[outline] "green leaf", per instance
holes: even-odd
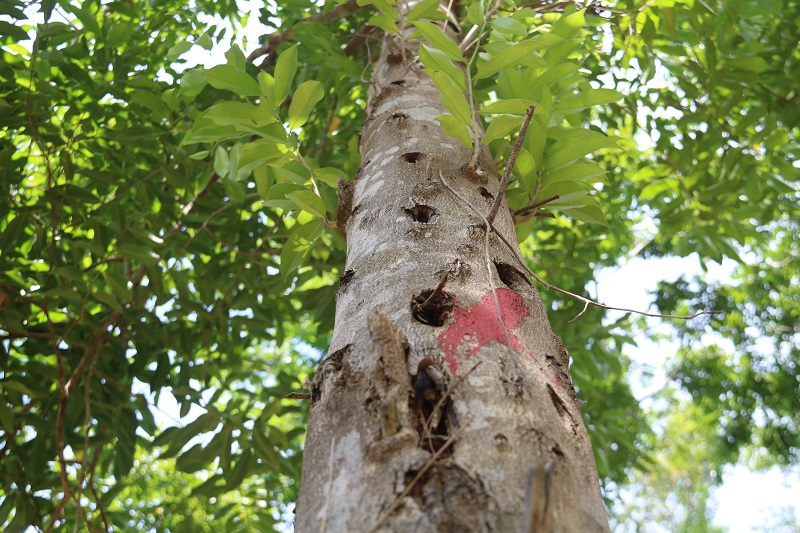
[[[252,456],[252,451],[250,447],[246,447],[239,456],[234,465],[230,470],[223,472],[228,490],[232,490],[238,487],[246,477],[250,471],[250,460]]]
[[[446,54],[452,60],[466,63],[456,43],[442,31],[438,25],[429,22],[421,21],[417,21],[413,23],[417,27],[417,31],[412,34],[409,38],[414,38],[421,35],[435,48]]]
[[[235,69],[239,71],[244,71],[246,67],[246,59],[240,47],[235,43],[224,55],[227,60],[229,65]]]
[[[601,207],[598,205],[586,205],[580,207],[561,209],[562,213],[574,219],[584,222],[597,224],[608,227],[609,225]]]
[[[430,72],[429,74],[440,92],[440,101],[451,114],[462,124],[467,127],[471,127],[471,110],[463,91],[457,87],[450,77],[443,73],[439,72]]]
[[[199,94],[208,83],[205,73],[202,69],[192,69],[183,74],[180,80],[180,88],[179,93],[183,96],[192,99]]]
[[[725,66],[732,69],[756,73],[760,73],[769,69],[769,63],[760,56],[739,56],[726,60]]]
[[[266,199],[268,195],[269,191],[273,184],[273,181],[268,166],[265,165],[259,166],[254,169],[253,174],[254,180],[256,184],[256,190],[261,198]]]
[[[666,193],[669,198],[673,197],[680,189],[678,179],[666,178],[664,179],[656,180],[646,185],[637,196],[639,201],[643,201],[662,196]]]
[[[439,11],[439,0],[423,0],[414,5],[407,15],[407,20],[412,23],[421,19],[438,20],[445,20],[445,15]]]
[[[9,36],[19,41],[23,41],[29,39],[29,37],[26,31],[20,27],[17,26],[6,21],[0,20],[0,35]]]
[[[515,35],[523,37],[527,36],[527,28],[520,22],[510,17],[499,17],[491,20],[490,25],[491,23],[492,28],[504,34]]]
[[[303,185],[292,183],[276,183],[270,188],[265,201],[265,205],[269,207],[274,207],[288,210],[292,210],[298,207],[294,202],[287,198],[290,193],[299,191],[306,190]]]
[[[230,91],[243,96],[257,96],[261,95],[259,85],[255,79],[245,72],[230,65],[218,65],[203,72],[204,77],[209,84],[216,88]]]
[[[473,24],[480,26],[484,20],[485,14],[485,9],[484,0],[478,0],[467,8],[467,21]]]
[[[211,38],[208,33],[204,33],[196,42],[197,45],[208,51],[212,50],[214,44]]]
[[[566,77],[579,71],[579,65],[572,63],[563,63],[558,65],[541,69],[537,69],[538,75],[532,78],[532,84],[533,86],[541,84],[548,85],[552,84]]]
[[[357,6],[373,5],[385,16],[395,21],[399,19],[396,9],[394,7],[394,0],[357,0]]]
[[[254,127],[258,127],[273,123],[278,119],[263,107],[241,102],[223,102],[213,106],[206,111],[203,116],[217,124],[222,125],[234,125],[245,124]]]
[[[506,136],[515,131],[518,131],[523,121],[523,117],[512,115],[501,115],[493,119],[486,130],[482,143],[487,144],[495,140]]]
[[[601,166],[596,163],[576,163],[560,167],[554,171],[546,172],[542,178],[542,187],[558,181],[571,181],[569,180],[581,181],[606,182],[605,178],[606,172]]]
[[[190,440],[199,435],[213,430],[219,423],[219,413],[211,410],[199,416],[199,417],[187,425],[181,428],[173,427],[168,428],[156,437],[153,442],[153,447],[159,447],[164,445],[168,445],[168,449],[160,455],[163,459],[175,456]]]
[[[280,271],[282,276],[285,281],[291,276],[302,263],[321,234],[324,226],[323,221],[315,217],[312,221],[302,225],[298,224],[294,227],[291,236],[283,247],[280,256]]]
[[[14,418],[12,410],[9,407],[4,398],[0,402],[0,424],[4,429],[4,431],[13,431],[14,423]]]
[[[297,69],[297,64],[298,46],[294,45],[280,54],[276,62],[274,73],[274,86],[272,90],[273,102],[276,107],[283,103],[290,93],[291,85]]]
[[[160,259],[156,253],[150,249],[143,246],[128,244],[122,244],[118,246],[117,251],[121,256],[140,262],[147,266],[154,266]]]
[[[123,310],[120,302],[117,298],[102,291],[97,291],[93,293],[94,299],[100,302],[105,304],[112,309],[118,312],[123,312]]]
[[[551,33],[565,39],[570,39],[586,24],[584,14],[586,10],[581,10],[558,19],[551,29]]]
[[[196,472],[208,466],[210,462],[214,459],[216,455],[211,447],[206,447],[198,443],[179,455],[176,461],[176,468],[183,472],[189,473]]]
[[[304,125],[314,107],[324,96],[324,92],[322,84],[318,81],[314,80],[310,80],[301,84],[297,89],[293,95],[289,110],[288,119],[290,131]]]
[[[522,99],[507,99],[493,102],[478,111],[478,113],[483,115],[500,114],[525,115],[529,107],[535,103],[534,101]],[[538,105],[534,113],[535,114],[538,109]]]
[[[339,177],[343,174],[340,169],[329,167],[319,168],[313,170],[313,174],[314,178],[335,189],[338,187]]]
[[[273,97],[275,84],[275,80],[273,76],[263,71],[258,72],[257,80],[261,93],[261,95],[266,97],[272,101]]]
[[[166,56],[169,61],[175,61],[183,54],[192,48],[193,44],[187,41],[180,41],[173,46],[169,49]]]
[[[519,182],[528,194],[533,194],[536,188],[537,182],[536,164],[534,159],[530,153],[525,148],[521,148],[518,154],[513,171],[514,175],[518,177]]]
[[[591,89],[567,96],[559,99],[555,105],[555,109],[563,111],[568,110],[576,110],[609,103],[619,100],[625,96],[616,90],[602,89]]]
[[[325,205],[322,199],[312,191],[305,189],[286,193],[286,197],[294,202],[298,207],[315,216],[325,219],[326,217],[326,210]]]
[[[546,47],[549,43],[544,40],[529,39],[515,44],[487,61],[479,67],[473,79],[477,80],[489,77],[497,73],[504,68],[509,66],[516,65],[524,58],[529,59],[544,66],[547,64],[540,58],[533,58],[533,52],[542,48]]]
[[[423,43],[420,46],[420,51],[419,58],[430,75],[436,72],[441,72],[451,79],[453,83],[463,91],[467,91],[463,72],[453,63],[446,53],[435,48],[430,48]]]
[[[548,170],[561,165],[580,158],[597,150],[614,145],[617,141],[617,137],[608,137],[601,135],[585,135],[570,138],[555,144],[552,150],[547,152],[544,163],[544,169]]]
[[[466,147],[472,149],[472,141],[470,129],[450,115],[440,115],[434,119],[440,123],[445,134],[458,140]]]
[[[254,428],[252,435],[252,441],[254,450],[257,454],[273,472],[281,472],[281,462],[280,457],[275,448],[275,445],[261,432],[259,428]]]
[[[559,198],[547,204],[543,208],[557,208],[562,209],[579,207],[591,204],[593,199],[588,195],[592,189],[583,183],[574,181],[561,181],[540,189],[537,199],[542,199],[557,195]]]
[[[380,14],[374,14],[367,22],[367,24],[373,26],[380,28],[389,33],[399,33],[400,31],[396,24],[394,20],[384,15]]]

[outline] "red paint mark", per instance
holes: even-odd
[[[501,324],[497,317],[493,295],[491,291],[483,295],[479,302],[465,309],[456,305],[452,323],[439,336],[439,345],[444,353],[444,359],[454,377],[458,375],[458,368],[463,361],[459,361],[457,357],[458,350],[464,343],[470,346],[468,358],[474,357],[481,348],[489,342],[494,341],[507,345],[507,340]],[[496,292],[500,312],[511,341],[511,348],[516,351],[526,351],[513,331],[530,312],[522,297],[508,288],[498,288]]]
[[[495,341],[507,346],[508,341],[502,326],[498,319],[493,296],[491,291],[483,295],[479,302],[465,309],[456,305],[452,322],[438,337],[439,348],[445,353],[443,358],[454,377],[458,377],[458,369],[464,361],[476,356],[478,351],[489,342]],[[513,331],[531,313],[523,298],[512,290],[500,287],[496,292],[499,309],[505,326],[509,333],[511,347],[515,352],[528,354],[540,370],[553,385],[563,388],[558,377],[554,375],[552,369],[545,369],[532,353],[525,348]],[[459,349],[464,345],[469,346],[465,354],[459,355]]]

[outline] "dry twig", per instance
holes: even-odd
[[[470,424],[472,420],[469,420],[449,437],[442,447],[429,458],[425,464],[384,514],[370,531],[370,533],[375,533],[388,518],[394,510],[398,508],[403,499],[409,494],[415,485],[430,468],[441,455],[452,445],[455,440]]]
[[[489,212],[486,217],[489,224],[493,222],[508,184],[510,175],[522,146],[526,133],[537,104],[532,104],[527,110],[521,126],[519,132],[515,145],[507,162],[505,170],[500,182],[496,196]]]

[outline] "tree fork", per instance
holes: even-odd
[[[485,146],[478,161],[482,174],[468,168],[472,152],[444,134],[434,118],[444,113],[436,88],[416,60],[419,43],[389,37],[373,70],[367,114],[360,145],[362,166],[352,184],[351,216],[346,222],[348,283],[339,290],[332,344],[314,379],[301,487],[296,510],[296,531],[368,531],[520,531],[523,526],[558,531],[608,531],[595,462],[568,371],[569,355],[550,327],[539,294],[528,278],[516,268],[513,253],[494,233],[486,237],[482,221],[439,182],[440,171],[452,188],[481,212],[488,212],[492,200],[480,192],[499,188],[500,178]],[[426,418],[442,398],[414,397],[425,374],[408,363],[415,356],[433,359],[451,387],[439,421],[433,420],[426,439]],[[456,259],[461,265],[440,290],[450,304],[441,306],[441,324],[420,322],[411,311],[421,294],[432,294]],[[510,242],[516,242],[513,217],[504,199],[492,226]],[[532,474],[540,471],[547,464],[547,483],[531,484]]]

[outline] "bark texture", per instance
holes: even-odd
[[[538,292],[519,267],[515,254],[495,235],[489,235],[488,260],[482,219],[441,183],[440,172],[451,188],[484,214],[488,212],[500,181],[488,151],[481,154],[478,173],[468,167],[472,153],[443,133],[435,117],[444,113],[437,90],[416,60],[417,44],[387,40],[373,74],[367,119],[360,142],[362,165],[355,181],[341,186],[340,228],[346,227],[347,260],[337,300],[336,325],[330,350],[315,376],[295,531],[608,531],[595,462],[568,371],[568,353],[550,327]],[[505,201],[493,225],[512,243],[516,243],[513,221]],[[444,287],[421,309],[444,278]]]

